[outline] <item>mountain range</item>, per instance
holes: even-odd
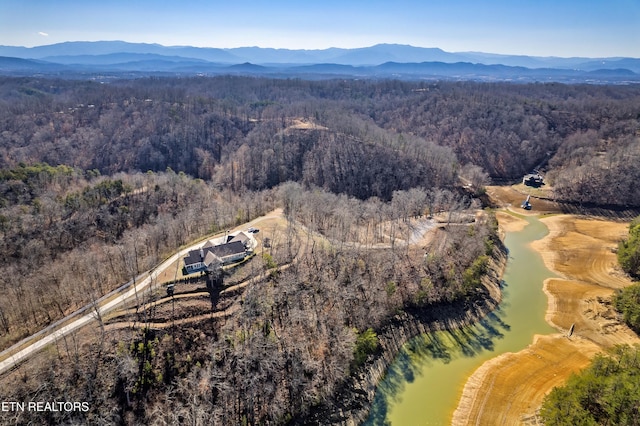
[[[78,78],[93,74],[109,74],[114,77],[123,76],[157,74],[188,75],[203,74],[208,75],[231,74],[266,75],[278,77],[325,78],[344,77],[418,79],[454,79],[514,81],[539,81],[623,83],[640,82],[640,59],[619,57],[599,58],[574,57],[570,58],[494,54],[478,52],[450,53],[437,48],[426,48],[395,44],[380,44],[370,47],[350,49],[336,48],[313,50],[299,50],[247,47],[222,49],[185,46],[164,46],[157,44],[130,43],[121,41],[103,41],[99,42],[68,42],[35,47],[0,46],[0,75],[27,75],[48,74]]]

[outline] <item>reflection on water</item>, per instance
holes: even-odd
[[[436,332],[419,336],[408,342],[388,370],[384,380],[379,384],[367,425],[377,425],[390,424],[403,426],[416,425],[448,425],[467,378],[485,361],[505,352],[519,351],[531,343],[534,334],[547,334],[555,331],[544,321],[547,301],[542,289],[543,280],[554,275],[544,266],[541,257],[529,247],[529,243],[546,235],[546,227],[536,218],[528,218],[529,225],[520,232],[507,234],[505,243],[509,250],[509,259],[504,275],[503,300],[499,307],[477,324],[461,329]]]
[[[503,314],[502,309],[493,312],[482,321],[474,326],[456,330],[431,333],[418,336],[406,344],[397,358],[387,371],[387,375],[378,388],[369,420],[366,424],[373,425],[386,423],[382,419],[388,419],[388,406],[403,403],[403,398],[412,397],[405,392],[408,385],[427,380],[435,384],[425,391],[420,391],[421,400],[428,396],[432,405],[436,400],[442,401],[447,394],[443,386],[436,369],[438,365],[455,364],[455,369],[463,369],[466,363],[458,361],[467,358],[474,358],[480,354],[494,351],[497,339],[502,339],[511,327],[500,318]],[[432,416],[428,418],[436,423],[427,422],[427,416],[423,410],[419,417],[425,422],[413,424],[440,424]],[[443,377],[444,380],[454,380],[455,376]],[[423,408],[428,406],[419,402]]]

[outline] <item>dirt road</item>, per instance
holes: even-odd
[[[95,305],[89,305],[77,312],[33,335],[24,339],[11,347],[0,353],[0,374],[12,368],[33,354],[78,329],[104,316],[117,307],[134,299],[140,294],[152,283],[157,282],[160,275],[168,273],[172,274],[180,260],[190,251],[200,246],[203,240],[176,253],[152,270],[145,272],[136,278],[135,283],[131,282],[125,284],[118,289],[97,301]],[[262,221],[282,217],[282,209],[277,209],[238,228],[245,228],[258,225]]]

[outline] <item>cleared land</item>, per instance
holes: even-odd
[[[549,194],[538,188],[528,187],[520,184],[512,186],[491,186],[487,187],[487,194],[492,202],[495,206],[514,210],[523,215],[536,215],[542,212],[562,212],[562,207],[555,202],[548,199],[538,198],[547,196]],[[531,195],[532,210],[528,211],[520,208],[521,203],[526,199],[527,195]]]
[[[536,413],[545,395],[555,386],[563,384],[571,373],[584,369],[596,353],[619,343],[640,343],[640,339],[620,321],[610,304],[610,297],[616,289],[632,284],[618,269],[615,251],[617,244],[627,233],[627,223],[581,217],[572,215],[557,215],[541,219],[551,230],[546,237],[534,243],[532,247],[542,255],[547,267],[563,278],[546,280],[544,290],[550,299],[546,318],[549,323],[559,329],[560,333],[546,336],[538,336],[530,346],[520,352],[504,354],[482,365],[468,380],[453,420],[453,424],[536,424]],[[512,214],[500,211],[497,216],[503,231],[517,231],[525,223]],[[498,196],[500,205],[510,207],[517,198],[517,192],[509,188],[493,188],[493,195]],[[573,336],[568,337],[566,332],[575,324]],[[550,203],[547,207],[555,212],[557,208]]]
[[[284,250],[287,221],[283,215],[282,210],[278,210],[239,227],[234,230],[246,229],[250,226],[258,226],[261,231],[255,235],[258,242],[255,256],[236,267],[226,270],[224,287],[212,298],[211,292],[206,288],[204,275],[199,280],[196,273],[191,276],[194,282],[181,282],[176,285],[174,297],[165,296],[165,284],[190,277],[182,274],[182,258],[178,260],[158,274],[157,285],[145,298],[145,302],[138,306],[133,299],[120,309],[111,312],[103,317],[106,332],[122,329],[143,328],[161,329],[211,318],[223,318],[237,311],[239,301],[245,288],[250,285],[264,282],[272,271],[264,271],[264,261],[259,253],[273,249]],[[370,229],[358,229],[355,233],[356,240],[341,244],[364,246],[374,249],[385,249],[391,247],[392,242],[400,246],[409,245],[419,250],[431,243],[437,230],[444,225],[437,218],[431,219],[424,218],[413,218],[406,223],[394,224],[382,222],[376,232]],[[301,244],[309,239],[318,244],[331,244],[330,239],[318,232],[311,231],[297,222],[292,239],[299,241],[294,245],[298,254],[309,248],[311,244]],[[474,215],[466,213],[463,222],[476,219]],[[265,239],[271,240],[270,249],[263,248]],[[278,270],[287,269],[291,264],[278,265]]]
[[[83,316],[74,314],[62,320],[58,325],[49,327],[41,332],[29,337],[0,353],[0,374],[11,369],[18,371],[15,367],[42,349],[50,348],[53,344],[57,349],[59,341],[64,341],[67,347],[67,336],[74,340],[79,329],[94,322],[97,318],[96,311],[100,312],[99,316],[111,330],[148,325],[150,318],[164,315],[163,323],[176,324],[177,320],[189,321],[185,319],[199,315],[201,319],[223,317],[232,312],[229,305],[222,307],[220,311],[207,316],[200,313],[211,308],[211,302],[206,293],[202,294],[206,289],[201,285],[181,287],[181,293],[189,293],[186,297],[178,291],[178,300],[184,297],[188,301],[178,304],[176,311],[174,304],[165,303],[160,306],[153,303],[152,299],[164,294],[165,284],[176,279],[184,278],[181,271],[183,256],[199,242],[192,247],[184,249],[171,256],[176,260],[168,260],[155,269],[143,274],[147,278],[132,285],[122,286],[122,292],[116,291],[114,295],[106,299],[96,307],[85,308]],[[265,230],[258,239],[260,243],[256,250],[261,250],[263,238],[265,235],[271,235],[275,245],[275,236],[286,223],[280,208],[272,212],[231,230],[242,230],[257,225]],[[231,286],[246,278],[239,273],[235,282],[230,283]],[[251,269],[241,269],[246,274]],[[161,329],[164,325],[153,324]],[[117,310],[122,304],[126,307]],[[139,302],[143,304],[136,309]],[[114,323],[111,319],[119,320]]]

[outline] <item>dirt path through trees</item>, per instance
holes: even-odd
[[[0,364],[0,374],[10,369],[41,349],[86,325],[100,319],[119,306],[123,305],[132,300],[136,300],[145,289],[154,282],[159,283],[163,282],[162,277],[174,277],[176,266],[180,264],[181,259],[192,249],[198,246],[200,242],[177,252],[158,266],[149,271],[140,274],[138,278],[143,278],[125,285],[101,299],[97,301],[97,306],[87,306],[81,310],[86,313],[80,316],[75,312],[59,322],[58,327],[48,327],[42,336],[38,333],[25,339],[1,353]],[[282,209],[276,209],[268,214],[238,227],[243,229],[261,224],[282,217]]]

